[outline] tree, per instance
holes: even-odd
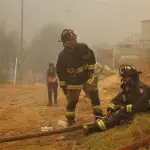
[[[60,37],[62,30],[65,28],[61,25],[57,24],[50,24],[46,26],[32,39],[30,46],[29,44],[29,49],[26,53],[26,61],[27,69],[31,69],[34,73],[45,73],[46,70],[48,66],[48,63],[53,62],[55,63],[57,58],[58,53],[62,50],[62,46],[61,43],[58,43],[59,39],[60,41]]]
[[[7,78],[11,78],[13,71],[12,73],[15,64],[16,52],[17,52],[19,40],[18,41],[17,33],[16,31],[12,31],[8,33],[6,31],[5,26],[4,24],[0,24],[0,83],[7,83],[5,82],[9,79]]]

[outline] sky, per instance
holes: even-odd
[[[85,42],[91,45],[94,44],[98,44],[102,42],[115,43],[115,42],[123,40],[123,38],[141,32],[141,21],[144,20],[150,19],[150,0],[24,0],[24,37],[26,41],[30,41],[35,34],[43,27],[47,24],[54,23],[59,23],[63,25],[68,28],[75,30],[79,37],[79,41]],[[0,22],[5,21],[7,25],[8,30],[16,29],[20,33],[20,10],[21,0],[0,0]]]

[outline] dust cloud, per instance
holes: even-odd
[[[146,19],[150,19],[150,1],[148,0],[87,0],[62,0],[64,1],[56,0],[24,0],[24,37],[26,41],[30,42],[30,41],[35,33],[46,24],[53,23],[58,23],[63,24],[67,27],[73,29],[78,33],[80,40],[86,42],[91,45],[103,42],[109,42],[113,43],[121,40],[125,37],[134,33],[139,33],[141,30],[141,26],[140,21]],[[20,6],[21,0],[12,0],[14,1],[6,0],[0,0],[0,21],[4,21],[5,19],[8,29],[15,29],[20,30]]]

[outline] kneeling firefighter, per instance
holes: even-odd
[[[64,48],[60,53],[58,57],[57,64],[56,69],[57,67],[57,74],[59,78],[59,82],[62,89],[67,98],[68,102],[66,109],[67,109],[66,116],[68,124],[68,126],[70,126],[75,123],[75,111],[76,105],[78,101],[80,93],[82,89],[85,90],[91,100],[94,115],[96,119],[102,116],[102,111],[100,107],[100,101],[98,93],[98,89],[94,83],[94,75],[93,77],[94,70],[94,66],[96,62],[94,53],[93,52],[86,44],[82,43],[77,43],[77,37],[75,33],[71,30],[69,29],[64,29],[61,35],[61,40],[63,44]]]
[[[98,120],[94,123],[84,125],[83,128],[85,135],[96,132],[99,132],[104,131],[115,126],[116,125],[120,125],[124,122],[128,122],[133,120],[134,115],[141,112],[146,112],[144,113],[150,112],[150,88],[146,85],[140,82],[139,78],[139,74],[143,73],[138,71],[132,66],[130,65],[121,65],[119,69],[119,74],[121,78],[122,83],[121,86],[122,92],[119,93],[111,102],[107,109],[107,117],[103,119],[99,120]]]

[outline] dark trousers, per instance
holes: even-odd
[[[120,111],[115,112],[113,116],[104,118],[104,119],[99,120],[98,119],[96,123],[94,123],[87,125],[88,127],[88,133],[87,130],[84,128],[85,135],[86,134],[97,132],[101,132],[106,130],[107,129],[113,128],[114,126],[119,125],[126,123],[127,123],[133,120],[133,114],[131,113],[127,113],[123,111],[119,110]]]
[[[98,89],[98,77],[94,77],[94,83],[96,88]],[[85,89],[84,91],[86,95],[86,97],[88,97],[88,93]]]
[[[122,123],[131,121],[133,118],[133,114],[132,113],[128,113],[120,110],[116,112],[115,111],[114,115],[103,120],[106,125],[107,128],[111,128],[115,126],[116,125],[121,125]]]
[[[48,83],[48,92],[49,104],[52,105],[52,95],[54,92],[54,103],[57,104],[57,95],[58,83],[56,82],[54,83]]]
[[[98,77],[95,77],[94,80],[95,85],[96,83],[97,89],[98,87]]]
[[[77,103],[78,103],[79,97],[81,90],[69,90],[67,91],[68,97],[68,103],[66,108],[67,110],[66,119],[67,117],[68,122],[70,121],[74,121],[75,117],[75,111]],[[98,93],[98,90],[89,90],[85,92],[87,93],[89,98],[90,98],[93,109],[93,113],[96,119],[97,119],[102,116],[102,111],[100,107],[100,101]]]

